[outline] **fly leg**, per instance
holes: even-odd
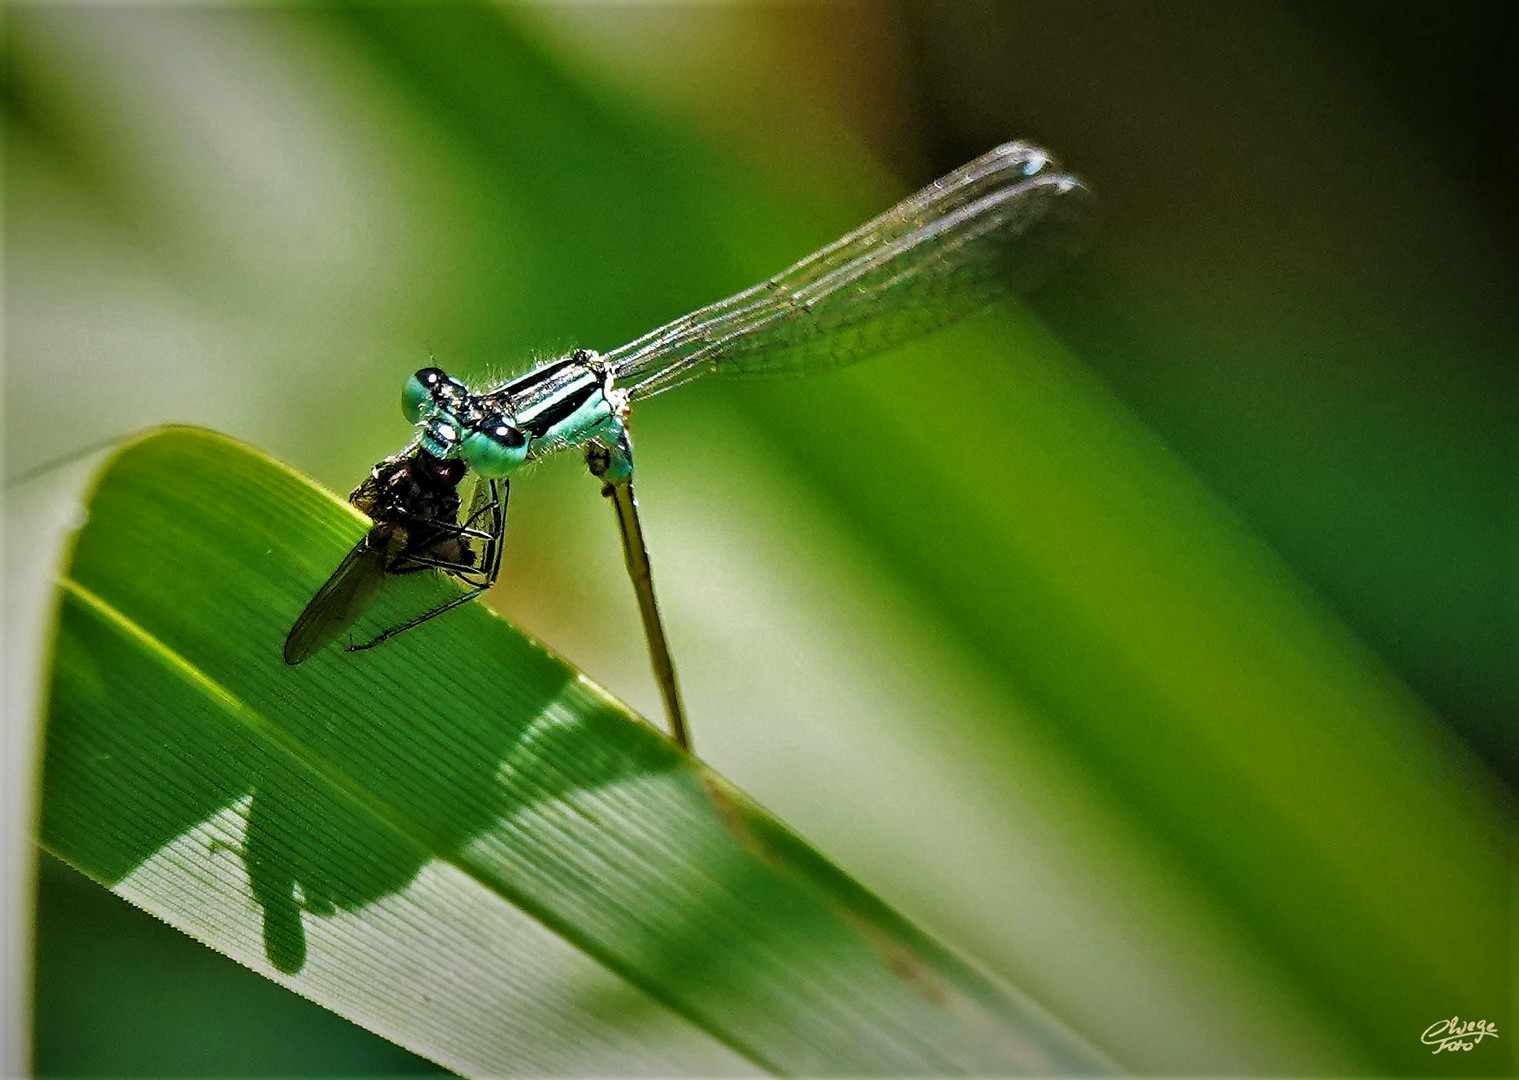
[[[620,530],[627,569],[636,595],[653,669],[667,712],[674,741],[683,749],[690,750],[690,740],[668,643],[655,596],[649,559],[640,523],[632,485],[632,450],[627,428],[619,423],[613,432],[587,444],[586,461],[592,475],[603,481],[602,495],[612,501]]]

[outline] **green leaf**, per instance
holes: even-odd
[[[281,663],[281,643],[296,614],[366,527],[355,512],[272,461],[212,433],[169,428],[128,447],[103,474],[63,583],[47,740],[41,839],[48,848],[119,894],[278,982],[443,1065],[468,1074],[595,1072],[982,1073],[1104,1071],[1104,1060],[1030,1004],[953,958],[664,737],[479,603],[366,654],[329,649],[295,669]]]

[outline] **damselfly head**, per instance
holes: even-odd
[[[428,456],[441,462],[455,461],[485,479],[500,479],[517,470],[527,458],[527,438],[510,416],[501,411],[501,402],[489,395],[472,395],[463,383],[435,367],[422,368],[407,380],[402,395],[403,413],[420,429],[419,446]]]
[[[464,384],[435,366],[419,370],[409,378],[403,388],[402,405],[404,416],[420,429],[419,443],[423,450],[438,459],[458,458],[460,445],[467,433],[467,416],[472,410],[472,396]]]

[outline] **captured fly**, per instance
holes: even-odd
[[[469,516],[461,525],[459,485],[468,472],[463,460],[438,458],[417,445],[376,465],[367,479],[350,495],[350,502],[375,522],[313,597],[288,634],[283,655],[287,664],[298,664],[343,634],[374,604],[389,577],[431,570],[444,572],[463,583],[466,591],[411,619],[388,628],[366,642],[348,645],[349,651],[364,650],[473,598],[493,583],[499,571],[508,484],[506,478],[481,481]]]

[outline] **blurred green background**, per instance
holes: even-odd
[[[1509,1043],[1433,1058],[1416,1041],[1423,1026],[1455,1011],[1512,1030],[1515,737],[1513,477],[1519,17],[1509,3],[1047,3],[203,8],[11,5],[6,12],[5,456],[12,477],[96,440],[164,421],[204,424],[250,440],[343,492],[408,436],[396,408],[402,379],[428,360],[480,380],[579,345],[608,348],[789,264],[925,182],[1010,137],[1048,145],[1099,194],[1097,249],[1029,301],[863,367],[793,385],[695,385],[649,403],[635,418],[647,529],[701,755],[910,917],[1035,998],[1125,1066],[1152,1073],[1502,1073]],[[405,1073],[424,1063],[254,977],[44,858],[37,894],[35,1069],[47,1075]],[[610,517],[576,461],[548,463],[515,489],[499,609],[647,715],[659,715]],[[46,477],[11,495],[7,515],[33,513]]]

